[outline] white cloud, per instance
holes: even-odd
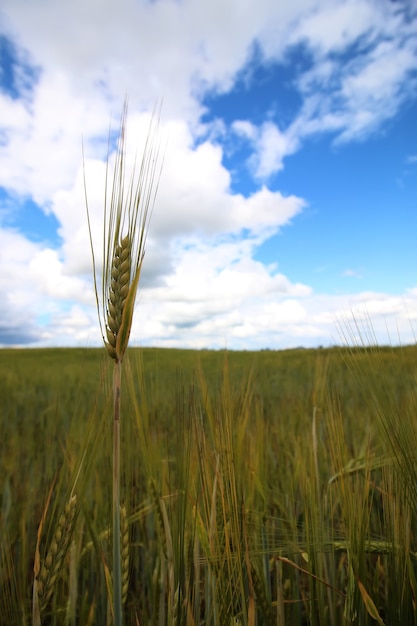
[[[259,179],[265,179],[284,168],[284,158],[297,150],[298,146],[298,141],[296,137],[289,132],[281,132],[277,125],[269,121],[264,123],[259,127],[247,120],[236,120],[231,124],[232,131],[238,135],[248,140],[252,147],[253,153],[248,162],[249,167],[255,177]]]
[[[302,44],[311,56],[311,68],[300,67],[296,84],[304,100],[300,113],[286,129],[271,120],[254,131],[247,120],[237,120],[233,129],[250,134],[255,154],[252,164],[255,176],[264,177],[283,168],[283,158],[300,148],[302,139],[313,133],[338,131],[340,139],[347,140],[375,130],[384,119],[394,116],[405,95],[416,88],[411,75],[417,63],[417,38],[405,12],[390,2],[370,0],[329,1],[305,0],[290,3],[275,3],[265,0],[259,3],[211,2],[163,2],[139,4],[126,0],[117,3],[106,0],[98,13],[94,4],[77,1],[69,3],[46,0],[41,4],[28,4],[22,0],[5,0],[3,5],[4,23],[17,42],[29,51],[26,55],[20,54],[23,63],[27,56],[39,71],[39,77],[25,110],[7,113],[2,123],[9,128],[18,123],[20,132],[15,134],[0,160],[11,186],[22,191],[29,183],[41,203],[51,191],[51,179],[65,187],[73,176],[82,131],[87,138],[105,136],[110,112],[118,113],[124,93],[128,91],[132,108],[145,109],[164,96],[164,114],[170,119],[186,119],[194,134],[201,130],[202,97],[206,91],[222,92],[230,88],[249,60],[255,42],[268,62],[285,62],[287,52]],[[354,61],[347,64],[344,55],[351,45],[358,47]],[[20,172],[10,171],[10,157],[21,164]],[[49,166],[49,173],[39,167],[39,151]],[[57,149],[65,143],[66,150]]]
[[[394,117],[405,100],[416,93],[417,38],[414,24],[407,19],[407,12],[391,3],[366,0],[335,1],[329,2],[306,2],[293,4],[290,11],[279,14],[285,21],[279,27],[271,16],[271,23],[283,34],[272,39],[268,29],[261,31],[257,41],[267,63],[298,63],[293,86],[302,99],[301,107],[290,122],[285,125],[271,119],[256,126],[250,120],[238,118],[231,125],[231,131],[248,141],[253,153],[249,160],[250,170],[256,178],[267,178],[283,169],[285,158],[300,149],[304,141],[310,136],[325,133],[334,133],[336,143],[360,140],[377,131],[386,120]],[[301,48],[308,62],[292,57],[294,50]],[[264,113],[270,117],[274,115],[273,109]],[[279,101],[280,95],[278,91],[275,98]]]
[[[259,130],[253,142],[254,148],[254,153],[250,160],[254,173],[257,178],[263,179],[267,178],[272,174],[280,171],[284,166],[284,158],[295,152],[299,146],[299,140],[291,131],[281,132],[277,125],[271,122],[265,122]]]
[[[0,185],[21,197],[29,196],[59,219],[62,246],[56,250],[28,241],[22,233],[0,229],[1,286],[6,297],[0,341],[91,342],[98,339],[85,208],[81,146],[84,138],[87,187],[96,249],[100,249],[107,138],[110,114],[116,128],[124,94],[128,92],[130,105],[128,162],[139,137],[145,138],[152,106],[163,96],[162,135],[167,144],[162,178],[148,243],[140,300],[133,333],[136,340],[166,345],[258,347],[264,345],[282,347],[294,342],[330,342],[333,320],[345,310],[367,304],[378,321],[398,314],[405,327],[402,301],[385,294],[365,294],[357,300],[316,296],[308,285],[300,284],[256,259],[258,247],[302,212],[308,201],[260,186],[246,197],[232,191],[231,172],[226,168],[222,138],[237,134],[247,142],[253,157],[248,161],[256,183],[283,169],[286,157],[298,151],[310,135],[331,131],[341,142],[362,137],[395,114],[405,98],[415,89],[414,74],[417,45],[414,27],[394,3],[372,0],[294,0],[290,2],[236,0],[135,2],[131,0],[105,0],[100,4],[78,0],[70,3],[58,0],[30,3],[23,0],[3,0],[1,11],[3,29],[16,45],[16,86],[20,91],[20,100],[0,93]],[[238,113],[229,128],[223,120],[208,124],[202,120],[204,94],[225,92],[252,66],[254,45],[266,62],[288,62],[294,49],[302,45],[310,64],[300,64],[293,87],[301,99],[301,106],[286,123],[273,119],[273,113],[257,125]],[[415,316],[416,295],[411,289],[404,298],[410,315]],[[356,46],[355,59],[347,62],[346,51]]]
[[[404,296],[368,292],[347,296],[327,296],[315,294],[307,285],[292,283],[273,266],[268,267],[253,259],[254,241],[232,239],[227,241],[204,244],[200,242],[170,252],[171,267],[165,268],[165,281],[161,285],[142,283],[132,333],[132,344],[171,346],[252,348],[327,345],[343,341],[347,337],[359,341],[359,329],[383,343],[413,341],[417,316],[417,288],[410,289]],[[0,287],[5,295],[3,322],[0,329],[0,343],[24,344],[28,342],[46,345],[97,345],[99,337],[91,277],[83,279],[67,273],[65,265],[54,250],[45,250],[16,233],[0,230],[0,242],[2,275]]]
[[[65,268],[56,251],[49,249],[43,249],[36,253],[30,261],[28,267],[28,275],[33,283],[39,294],[54,301],[64,300],[65,301],[76,301],[88,304],[92,302],[92,291],[86,292],[84,282],[75,276],[71,276],[65,273]]]
[[[342,276],[350,278],[352,277],[354,278],[361,279],[363,276],[362,272],[356,269],[354,269],[348,268],[342,272]]]
[[[267,237],[276,232],[302,211],[306,202],[295,196],[286,196],[263,187],[247,198],[230,190],[230,175],[223,165],[221,148],[206,142],[196,147],[192,147],[191,136],[183,122],[174,121],[164,125],[160,133],[168,139],[157,202],[157,208],[153,214],[150,233],[148,262],[151,255],[152,266],[159,265],[159,271],[165,274],[171,271],[170,250],[187,246],[203,237],[214,245],[225,236],[239,238],[243,232],[259,245]],[[52,198],[51,209],[60,221],[60,234],[63,239],[63,256],[68,271],[84,273],[88,272],[91,266],[84,193],[84,175],[81,163],[73,186],[66,190],[57,191]],[[85,159],[85,174],[88,200],[96,251],[100,251],[106,168],[104,162],[93,159]],[[150,115],[144,115],[142,120],[127,126],[128,139],[146,136]],[[127,163],[133,164],[134,153],[130,154],[127,150]],[[165,258],[165,269],[158,260],[158,255]],[[110,172],[113,165],[113,156],[110,161]],[[156,280],[157,274],[150,270]]]
[[[256,126],[251,122],[247,120],[234,120],[231,125],[232,130],[237,134],[253,142],[255,142],[258,136],[258,130]]]
[[[27,274],[27,266],[34,254],[38,252],[38,247],[27,241],[25,237],[16,232],[0,230],[0,265],[2,270],[0,274],[0,289],[3,296],[3,307],[2,322],[0,326],[0,343],[24,343],[37,340],[36,317],[36,302],[34,303],[35,311],[31,306],[33,295],[40,305],[40,300],[32,286],[28,285]]]
[[[412,343],[416,337],[417,297],[411,295],[394,298],[388,294],[368,294],[361,296],[326,296],[310,293],[306,287],[301,295],[301,288],[287,285],[288,291],[271,297],[247,294],[244,300],[235,308],[228,299],[224,304],[218,300],[213,302],[208,299],[204,302],[192,301],[193,293],[188,294],[191,302],[179,299],[174,302],[147,298],[143,292],[136,311],[132,338],[133,343],[142,345],[183,346],[192,348],[213,347],[217,348],[230,347],[237,349],[258,349],[262,347],[279,348],[340,344],[346,341],[359,342],[367,338],[381,344],[394,343]],[[362,329],[362,339],[358,336],[357,329]]]
[[[72,301],[79,302],[90,306],[94,303],[92,286],[77,278],[66,274],[63,265],[55,251],[30,242],[21,234],[8,230],[0,229],[0,265],[2,269],[0,280],[0,290],[4,294],[2,323],[0,325],[0,344],[41,344],[48,340],[51,331],[53,317],[62,315],[62,311],[73,307]],[[66,328],[66,334],[75,338],[70,328]],[[55,335],[54,340],[59,342],[59,335]]]
[[[303,104],[299,113],[285,132],[291,132],[296,139],[295,146],[299,148],[302,140],[310,135],[326,132],[336,133],[336,140],[340,142],[363,138],[378,129],[384,121],[395,116],[404,100],[416,91],[417,38],[415,32],[415,24],[407,21],[405,11],[398,10],[394,3],[353,0],[352,2],[322,3],[304,19],[300,19],[290,35],[293,45],[304,44],[313,55],[310,68],[299,73],[297,85],[303,97]],[[345,54],[352,46],[357,48],[355,54],[349,58]],[[279,162],[277,171],[283,166]]]
[[[318,58],[324,58],[328,53],[342,52],[362,38],[371,39],[374,35],[375,30],[384,25],[382,21],[387,12],[383,2],[378,3],[370,1],[354,0],[347,2],[338,0],[316,3],[313,10],[299,19],[289,38],[290,42],[294,45],[303,42],[314,51]]]
[[[83,132],[87,131],[87,138],[91,139],[106,133],[109,123],[109,113],[99,100],[87,101],[80,98],[72,90],[67,77],[59,72],[45,72],[36,88],[35,96],[30,104],[19,101],[15,103],[3,95],[3,102],[7,103],[0,123],[6,130],[9,139],[0,145],[0,166],[2,173],[1,185],[23,195],[30,194],[35,201],[42,205],[49,202],[56,189],[68,187],[72,182],[81,158],[81,144]]]

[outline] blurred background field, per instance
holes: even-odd
[[[416,537],[417,347],[333,349],[244,352],[130,349],[124,363],[125,375],[122,396],[122,495],[128,526],[125,566],[128,577],[124,611],[126,624],[288,625],[417,624]],[[59,519],[74,493],[77,499],[76,517],[50,597],[41,611],[42,624],[111,624],[111,596],[108,592],[111,569],[111,368],[103,350],[89,349],[0,350],[0,496],[0,624],[32,624],[33,571],[38,530],[40,563],[44,563],[60,525]]]

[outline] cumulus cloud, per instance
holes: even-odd
[[[267,186],[271,176],[283,170],[286,158],[298,151],[311,136],[331,132],[339,143],[365,137],[395,113],[414,89],[417,48],[415,24],[403,4],[372,0],[230,1],[139,2],[106,0],[100,6],[80,0],[28,3],[23,0],[4,0],[0,10],[3,34],[11,46],[13,87],[0,92],[0,185],[10,197],[31,198],[46,212],[52,212],[59,222],[59,245],[29,242],[23,231],[0,225],[1,288],[6,295],[0,343],[93,343],[98,341],[91,276],[91,254],[85,213],[84,174],[93,229],[93,243],[100,259],[105,173],[110,118],[110,170],[114,162],[114,140],[124,94],[129,94],[127,163],[131,165],[143,148],[153,106],[164,97],[161,131],[164,166],[148,242],[141,291],[133,335],[137,340],[162,345],[258,347],[331,342],[330,321],[352,306],[354,313],[365,301],[378,319],[400,313],[401,299],[367,293],[360,302],[314,295],[310,286],[282,274],[278,265],[261,263],[256,254],[261,245],[296,219],[308,205],[308,199]],[[292,63],[297,50],[301,54],[291,86],[300,104],[287,120],[280,119],[272,104],[259,124],[237,113],[228,120],[204,121],[206,95],[226,94],[245,75],[249,86],[256,59],[272,65]],[[226,161],[226,142],[238,136],[247,148],[247,166],[254,183],[250,192],[236,193]],[[411,291],[404,297],[409,311],[415,311],[416,294]],[[11,210],[8,198],[1,198],[0,217]]]

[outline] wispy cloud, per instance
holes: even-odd
[[[267,176],[282,170],[285,158],[298,150],[310,136],[328,133],[333,135],[335,143],[361,140],[378,131],[385,121],[394,117],[403,103],[417,92],[417,39],[414,22],[410,21],[408,12],[387,2],[375,3],[360,1],[311,5],[311,12],[300,13],[289,28],[284,48],[273,49],[260,39],[260,45],[267,59],[285,58],[285,49],[292,54],[287,61],[297,63],[295,50],[299,49],[303,59],[298,61],[299,69],[295,71],[294,85],[302,99],[301,108],[292,121],[281,130],[277,123],[268,122],[257,129],[251,127],[247,120],[237,120],[233,125],[234,130],[246,136],[254,151],[250,163],[255,176]]]
[[[363,273],[360,271],[353,269],[347,269],[342,272],[342,276],[349,278],[355,278],[360,279],[363,277]]]
[[[248,121],[237,120],[232,125],[233,131],[247,139],[251,145],[253,153],[248,162],[249,168],[255,178],[261,179],[267,179],[272,174],[279,172],[284,166],[284,158],[297,151],[299,147],[299,139],[289,130],[283,133],[276,124],[269,121],[263,123],[259,128]]]

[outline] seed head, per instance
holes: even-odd
[[[106,177],[106,190],[104,206],[103,268],[101,298],[99,294],[96,267],[88,203],[86,194],[87,215],[93,264],[94,285],[100,326],[105,347],[110,357],[117,362],[122,361],[129,340],[134,308],[150,217],[157,192],[159,177],[156,173],[159,152],[158,129],[158,116],[153,115],[140,166],[136,173],[135,166],[127,184],[126,180],[125,147],[127,104],[125,100],[122,116],[111,193],[107,194],[109,155],[107,160]]]

